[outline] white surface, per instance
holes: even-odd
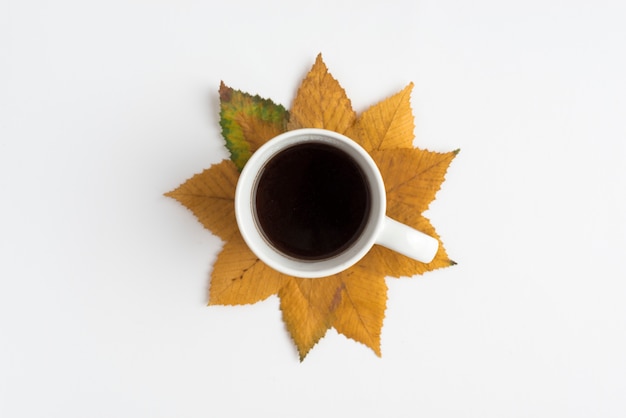
[[[114,0],[105,2],[0,0],[0,187],[3,197],[0,235],[0,417],[223,417],[234,416],[553,417],[626,416],[626,270],[624,263],[626,244],[626,123],[625,4],[621,1],[354,1],[223,1]],[[382,338],[383,358],[331,331],[300,365],[280,318],[277,299],[246,307],[205,307],[208,274],[221,243],[179,205],[161,195],[190,176],[224,157],[217,116],[219,82],[289,105],[300,81],[320,51],[359,111],[415,81],[413,100],[418,145],[441,152],[461,148],[430,215],[457,266],[411,280],[389,280],[389,300]]]

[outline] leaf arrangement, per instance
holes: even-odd
[[[380,357],[380,338],[387,300],[386,277],[412,276],[456,264],[447,255],[442,242],[429,220],[423,215],[442,183],[448,167],[459,150],[442,154],[413,147],[414,120],[410,104],[412,83],[396,94],[372,106],[360,115],[356,114],[344,90],[328,70],[319,54],[316,61],[299,88],[290,110],[269,100],[233,89],[221,83],[219,91],[221,107],[220,118],[222,133],[231,157],[194,176],[166,195],[178,201],[193,212],[202,225],[221,238],[225,243],[213,267],[209,291],[209,305],[233,305],[252,304],[278,294],[283,319],[302,360],[331,327],[340,333],[369,347]],[[432,263],[421,263],[377,245],[354,266],[336,275],[317,279],[306,279],[287,276],[268,267],[249,250],[238,230],[234,210],[235,187],[241,170],[252,153],[268,140],[286,131],[301,128],[321,128],[342,133],[358,143],[369,152],[381,171],[386,187],[388,216],[437,238],[441,245]]]

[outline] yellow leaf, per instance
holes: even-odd
[[[418,149],[394,149],[370,152],[376,162],[384,179],[388,203],[387,215],[395,219],[427,234],[439,240],[439,249],[433,260],[429,263],[422,263],[382,247],[376,246],[371,251],[372,259],[365,261],[360,265],[367,264],[370,269],[393,277],[412,276],[436,269],[450,266],[455,264],[448,256],[443,243],[428,219],[423,216],[423,212],[427,210],[444,180],[449,165],[459,151],[439,153]]]
[[[408,220],[412,216],[417,216],[428,209],[429,204],[435,197],[443,182],[448,168],[458,151],[445,153],[439,153],[414,148],[408,149],[403,148],[380,151],[372,151],[370,154],[375,161],[384,179],[388,205],[388,215],[400,221]]]
[[[375,245],[370,251],[370,258],[361,262],[361,266],[391,277],[410,277],[416,275],[420,275],[436,269],[453,266],[455,262],[449,258],[446,251],[443,243],[428,219],[422,216],[409,225],[435,238],[439,241],[439,248],[433,260],[429,263],[423,263],[407,257],[381,246]]]
[[[275,123],[269,122],[258,118],[253,115],[249,115],[242,113],[236,117],[236,121],[240,125],[243,135],[250,147],[250,152],[253,153],[262,145],[269,140],[284,132],[284,129]]]
[[[270,268],[258,259],[248,248],[238,231],[224,246],[215,263],[211,277],[209,300],[209,305],[235,305],[255,303],[277,293],[288,277]]]
[[[280,298],[280,306],[286,326],[298,350],[302,361],[309,351],[325,334],[332,325],[334,313],[338,306],[341,296],[341,284],[337,276],[332,276],[321,279],[290,278],[280,290],[278,294]]]
[[[381,357],[380,344],[381,330],[385,313],[387,296],[387,287],[384,273],[380,273],[370,269],[363,268],[360,264],[339,274],[342,283],[341,287],[343,291],[341,297],[341,301],[335,313],[333,324],[334,328],[340,333],[371,348],[377,355]],[[367,255],[363,261],[367,262],[367,258],[372,256]]]
[[[352,108],[351,103],[344,90],[328,71],[320,53],[314,65],[303,81],[294,100],[290,113],[290,119],[287,126],[288,130],[303,128],[321,128],[343,133],[355,122],[356,115]]]
[[[239,173],[233,162],[229,160],[225,160],[194,176],[174,190],[164,195],[173,198],[192,211],[203,226],[226,241],[237,231],[237,226],[234,211],[234,195]]]
[[[439,153],[413,148],[414,124],[410,103],[412,83],[396,94],[372,106],[357,118],[345,91],[331,75],[320,55],[299,88],[290,111],[268,100],[235,90],[222,84],[220,90],[222,131],[234,162],[224,161],[195,176],[167,195],[174,198],[193,211],[203,225],[222,238],[226,243],[217,258],[211,276],[209,304],[230,305],[254,303],[278,293],[283,319],[302,360],[331,326],[347,337],[364,344],[380,356],[380,338],[387,300],[386,276],[411,276],[455,264],[448,256],[439,236],[423,212],[427,210],[444,180],[447,169],[457,152]],[[322,128],[345,134],[361,144],[373,157],[381,171],[386,187],[388,216],[437,238],[441,244],[432,263],[422,263],[376,245],[354,267],[335,275],[318,279],[304,279],[286,276],[268,267],[251,252],[238,231],[234,213],[234,193],[240,169],[253,151],[286,128],[290,130],[302,128]]]
[[[368,151],[401,148],[413,148],[414,130],[415,126],[410,101],[410,95],[414,83],[410,84],[398,93],[372,106],[360,115],[353,126],[348,130],[347,135],[356,141]]]

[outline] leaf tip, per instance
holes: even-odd
[[[300,362],[302,363],[310,352],[319,342],[325,335],[325,331],[323,335],[315,339],[313,342],[305,345],[303,344],[299,344],[296,340],[292,338],[296,346],[298,353]]]
[[[220,84],[218,92],[219,92],[219,97],[221,102],[229,102],[231,99],[233,89],[229,87],[222,81],[220,81]]]
[[[380,340],[378,340],[377,344],[370,345],[368,344],[367,343],[366,347],[370,348],[378,358],[382,358],[382,356]]]
[[[314,342],[313,344],[308,347],[304,346],[302,346],[292,339],[295,343],[299,358],[300,363],[302,363],[305,359],[308,354],[311,350],[317,343],[319,340]]]
[[[328,69],[323,59],[321,51],[317,56],[313,67],[311,71],[317,67],[319,67],[319,71],[323,73],[327,73]]]
[[[179,191],[180,187],[173,190],[163,193],[163,196],[176,200],[178,200],[178,196],[180,195]]]

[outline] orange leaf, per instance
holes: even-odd
[[[253,153],[262,145],[269,140],[284,132],[284,128],[274,123],[263,120],[253,115],[242,114],[241,114],[236,117],[236,122],[240,125],[243,135],[250,147],[250,152]]]
[[[371,258],[362,260],[360,266],[391,277],[410,277],[416,275],[420,275],[436,269],[452,266],[456,264],[447,254],[443,243],[428,219],[422,216],[409,225],[435,238],[439,241],[439,248],[433,260],[429,263],[423,263],[407,257],[381,246],[375,245],[370,251]]]
[[[175,199],[192,211],[203,226],[226,241],[237,231],[237,226],[234,211],[234,195],[239,173],[233,162],[229,160],[225,160],[195,175],[176,189],[164,195]]]
[[[364,268],[359,264],[339,274],[341,279],[343,292],[340,303],[335,313],[333,324],[334,328],[340,333],[371,348],[377,355],[381,357],[380,344],[380,336],[386,307],[387,293],[387,286],[385,280],[385,275],[370,269]],[[367,257],[361,261],[366,261]]]
[[[367,346],[380,356],[380,339],[387,298],[386,276],[411,276],[455,264],[449,257],[435,229],[423,214],[441,186],[448,167],[457,152],[437,153],[413,148],[414,121],[410,104],[412,83],[396,94],[372,106],[357,118],[345,91],[329,72],[320,54],[299,88],[290,111],[268,100],[220,85],[220,125],[233,161],[224,161],[193,177],[173,191],[166,194],[192,210],[202,224],[223,239],[226,243],[217,258],[211,276],[209,304],[233,305],[254,303],[277,293],[284,321],[302,359],[332,326],[340,333]],[[248,248],[238,230],[234,214],[234,194],[239,172],[252,152],[269,139],[285,130],[303,128],[323,128],[345,134],[361,144],[374,158],[384,178],[387,197],[387,215],[438,239],[441,244],[432,263],[422,263],[376,245],[353,267],[336,275],[318,279],[303,279],[286,276],[265,265]]]
[[[224,246],[215,263],[211,277],[209,300],[209,305],[230,305],[251,304],[263,300],[272,295],[277,293],[288,277],[270,268],[258,259],[248,248],[238,231]]]
[[[356,115],[352,108],[351,103],[344,90],[328,71],[320,54],[312,68],[303,81],[294,100],[290,113],[290,119],[287,126],[288,130],[303,128],[321,128],[343,133],[355,122]]]
[[[280,298],[280,308],[283,314],[283,319],[289,332],[297,347],[302,361],[309,351],[325,334],[332,325],[334,313],[338,306],[341,296],[341,283],[336,275],[324,278],[314,279],[290,278],[280,290],[278,294]]]
[[[415,126],[410,101],[410,96],[413,86],[413,82],[403,89],[403,90],[371,107],[361,114],[346,135],[352,138],[368,151],[398,148],[413,148],[414,130]]]
[[[424,217],[422,213],[427,210],[444,180],[449,165],[459,151],[439,153],[418,149],[395,149],[370,152],[379,167],[385,183],[388,204],[387,209],[387,215],[395,219],[427,234],[439,240],[439,249],[433,260],[429,263],[422,263],[382,247],[375,246],[371,252],[373,258],[362,263],[372,270],[394,277],[410,276],[457,264],[448,257],[443,243],[428,219]]]
[[[402,222],[427,210],[430,203],[434,198],[444,180],[448,167],[458,152],[439,153],[413,148],[409,149],[405,148],[380,151],[374,151],[370,153],[379,168],[384,179],[388,205],[388,215]]]

